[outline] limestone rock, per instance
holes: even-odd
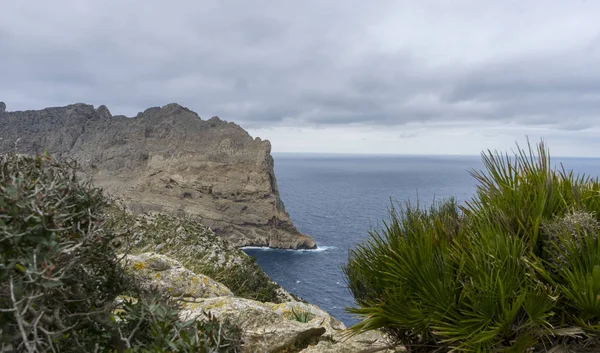
[[[205,319],[207,312],[222,320],[227,319],[239,325],[243,332],[245,352],[253,352],[259,350],[275,351],[315,339],[316,340],[325,334],[332,336],[338,331],[345,329],[344,325],[316,306],[298,302],[288,302],[279,304],[257,301],[233,296],[231,292],[226,286],[207,277],[193,272],[183,266],[177,261],[170,257],[152,252],[125,256],[123,260],[126,274],[132,278],[144,289],[149,292],[159,293],[165,297],[178,301],[181,308],[179,315],[183,321]],[[303,322],[297,320],[293,314],[294,312],[298,315],[309,314]]]
[[[249,352],[263,351],[275,352],[313,339],[317,339],[327,332],[327,329],[316,320],[312,320],[306,323],[289,318],[273,310],[270,304],[236,297],[219,297],[215,298],[200,299],[192,303],[184,302],[180,314],[181,320],[200,319],[204,318],[204,313],[208,312],[220,319],[227,319],[238,324],[242,330],[244,342],[244,351]]]
[[[239,126],[214,117],[207,121],[200,119],[197,114],[177,104],[147,109],[133,118],[112,115],[104,105],[96,109],[90,105],[78,103],[64,107],[48,108],[37,111],[20,111],[3,113],[0,119],[0,153],[14,150],[15,141],[20,138],[16,153],[47,153],[74,158],[95,184],[124,199],[127,205],[136,212],[154,211],[171,214],[188,215],[199,220],[236,246],[267,246],[281,248],[315,248],[315,243],[311,238],[300,233],[294,226],[279,196],[269,141],[254,139]]]
[[[201,298],[233,296],[233,293],[224,285],[215,281],[208,277],[201,274],[197,274],[185,268],[177,261],[164,255],[149,252],[138,255],[129,255],[124,258],[123,262],[125,266],[126,273],[134,279],[145,290],[176,298],[180,297],[189,298]]]
[[[337,335],[332,339],[319,341],[317,344],[309,346],[299,352],[303,353],[361,353],[378,352],[385,353],[406,352],[406,350],[401,347],[391,348],[383,335],[378,331],[370,331],[359,335],[348,337],[346,333],[341,333]]]
[[[4,102],[0,101],[0,114],[5,113],[6,109],[6,104]]]
[[[396,352],[387,348],[388,344],[380,332],[369,332],[349,337],[349,332],[342,323],[315,305],[294,301],[279,303],[263,302],[233,296],[230,290],[222,284],[206,276],[195,273],[170,257],[152,252],[140,253],[142,254],[124,256],[123,262],[127,275],[132,277],[146,291],[158,293],[179,303],[179,316],[183,321],[194,320],[204,320],[208,314],[221,320],[228,320],[238,325],[243,332],[243,352],[272,352],[299,351],[308,353],[315,352],[368,352],[383,351],[387,353]],[[135,298],[120,297],[117,301],[129,300],[135,302]]]
[[[97,114],[102,118],[106,119],[108,118],[112,118],[112,115],[109,110],[105,105],[100,105],[96,110]]]
[[[403,351],[386,348],[390,345],[379,331],[368,332],[351,337],[343,324],[318,307],[310,304],[295,302],[291,302],[279,304],[266,303],[235,297],[215,297],[182,303],[180,314],[181,320],[203,319],[205,314],[209,312],[214,316],[221,319],[227,319],[238,324],[243,331],[244,345],[244,352],[277,352],[292,348],[307,347],[300,351],[308,353],[317,352],[345,353],[379,351],[388,353]],[[313,316],[304,316],[307,312]],[[309,319],[299,321],[298,318]]]

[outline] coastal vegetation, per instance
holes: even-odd
[[[597,177],[578,175],[561,167],[553,167],[546,145],[542,142],[535,147],[518,148],[513,155],[489,151],[481,155],[486,170],[470,172],[478,183],[475,195],[462,206],[452,199],[436,203],[428,208],[408,203],[399,207],[392,207],[383,227],[372,231],[368,240],[351,251],[344,272],[356,303],[349,311],[363,319],[351,329],[356,333],[381,329],[412,352],[485,352],[598,351],[600,347],[600,184]]]
[[[74,161],[53,158],[48,155],[32,157],[7,153],[0,156],[0,351],[5,352],[297,352],[343,351],[358,352],[368,348],[384,349],[388,343],[380,333],[359,335],[347,340],[345,325],[318,307],[302,301],[287,292],[268,277],[251,257],[192,218],[155,213],[134,214],[123,205],[123,200],[116,199],[89,183]]]
[[[14,155],[0,156],[0,351],[47,352],[162,352],[166,349],[179,352],[237,352],[240,345],[240,330],[236,325],[207,315],[205,320],[179,320],[177,303],[142,290],[136,282],[127,279],[122,264],[123,254],[132,250],[136,235],[135,228],[116,226],[131,221],[129,213],[122,211],[97,188],[78,180],[75,166],[64,162],[58,163],[48,156],[27,157]],[[249,287],[241,285],[240,290],[247,293]]]

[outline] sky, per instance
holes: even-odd
[[[376,153],[409,154],[477,154],[484,149],[510,150],[517,142],[546,140],[554,156],[600,156],[600,1],[558,0],[438,0],[389,0],[367,1],[343,0],[263,1],[255,0],[0,0],[0,100],[5,102],[9,111],[61,106],[78,102],[108,106],[112,113],[133,116],[147,108],[175,102],[196,111],[204,120],[216,115],[243,126],[252,135],[271,140],[273,152]]]

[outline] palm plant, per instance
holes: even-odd
[[[308,323],[315,315],[313,314],[309,311],[297,310],[293,308],[292,308],[291,312],[289,316],[292,319],[296,321],[304,323]]]
[[[381,230],[373,230],[368,241],[352,250],[344,271],[358,307],[348,309],[364,319],[351,328],[356,333],[379,328],[412,351],[518,352],[527,351],[544,351],[552,347],[569,346],[579,349],[599,349],[597,336],[600,332],[600,251],[598,217],[600,209],[600,186],[598,179],[553,169],[548,152],[542,141],[535,150],[530,144],[526,150],[519,148],[512,156],[489,151],[483,155],[485,170],[471,173],[478,182],[476,195],[462,207],[450,200],[436,204],[428,210],[408,204],[399,210],[391,208],[390,217]]]

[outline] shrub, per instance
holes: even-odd
[[[113,234],[104,232],[102,226],[101,209],[107,204],[100,190],[77,182],[74,165],[60,165],[48,157],[29,158],[14,155],[0,156],[0,321],[2,345],[25,351],[42,351],[54,349],[53,341],[69,334],[74,347],[86,344],[86,337],[79,335],[80,332],[93,332],[96,340],[107,340],[104,321],[115,297],[123,289],[122,272],[116,261],[115,248],[117,239]]]
[[[100,190],[77,180],[76,166],[72,163],[56,161],[47,156],[33,158],[14,155],[0,156],[0,351],[53,352],[89,352],[102,351],[161,352],[169,349],[180,352],[233,352],[239,350],[239,330],[228,322],[219,323],[215,320],[182,322],[178,319],[175,304],[146,297],[136,285],[125,280],[117,252],[124,251],[120,243],[128,243],[132,236],[126,228],[119,229],[113,225],[123,221],[120,214],[111,213],[117,207],[104,196]],[[135,304],[127,302],[115,317],[116,297],[124,292],[141,298]]]
[[[214,266],[202,266],[202,273],[222,283],[232,290],[235,296],[251,299],[263,302],[283,303],[285,297],[281,295],[278,291],[281,287],[270,278],[251,258],[247,257],[242,263],[231,267],[230,269]]]
[[[518,149],[513,157],[490,152],[482,156],[486,170],[472,173],[478,182],[477,194],[461,208],[452,200],[438,203],[427,210],[408,204],[399,210],[392,208],[389,219],[381,230],[373,230],[368,241],[352,250],[344,270],[349,286],[358,306],[348,310],[362,317],[362,321],[351,328],[357,333],[379,328],[413,352],[439,351],[495,352],[545,351],[550,348],[564,346],[580,351],[600,349],[600,251],[598,217],[600,209],[600,185],[597,178],[575,175],[562,169],[554,170],[544,144],[540,143],[536,151]]]
[[[288,318],[302,323],[307,323],[315,317],[315,315],[309,311],[297,310],[293,308],[292,309],[290,313],[289,312]]]
[[[117,314],[118,322],[117,329],[119,334],[121,349],[126,352],[154,352],[159,353],[168,350],[175,352],[239,352],[241,348],[241,331],[238,326],[231,323],[227,320],[221,321],[206,313],[207,320],[189,320],[184,322],[179,320],[177,306],[165,301],[159,297],[151,297],[143,300],[124,300]]]

